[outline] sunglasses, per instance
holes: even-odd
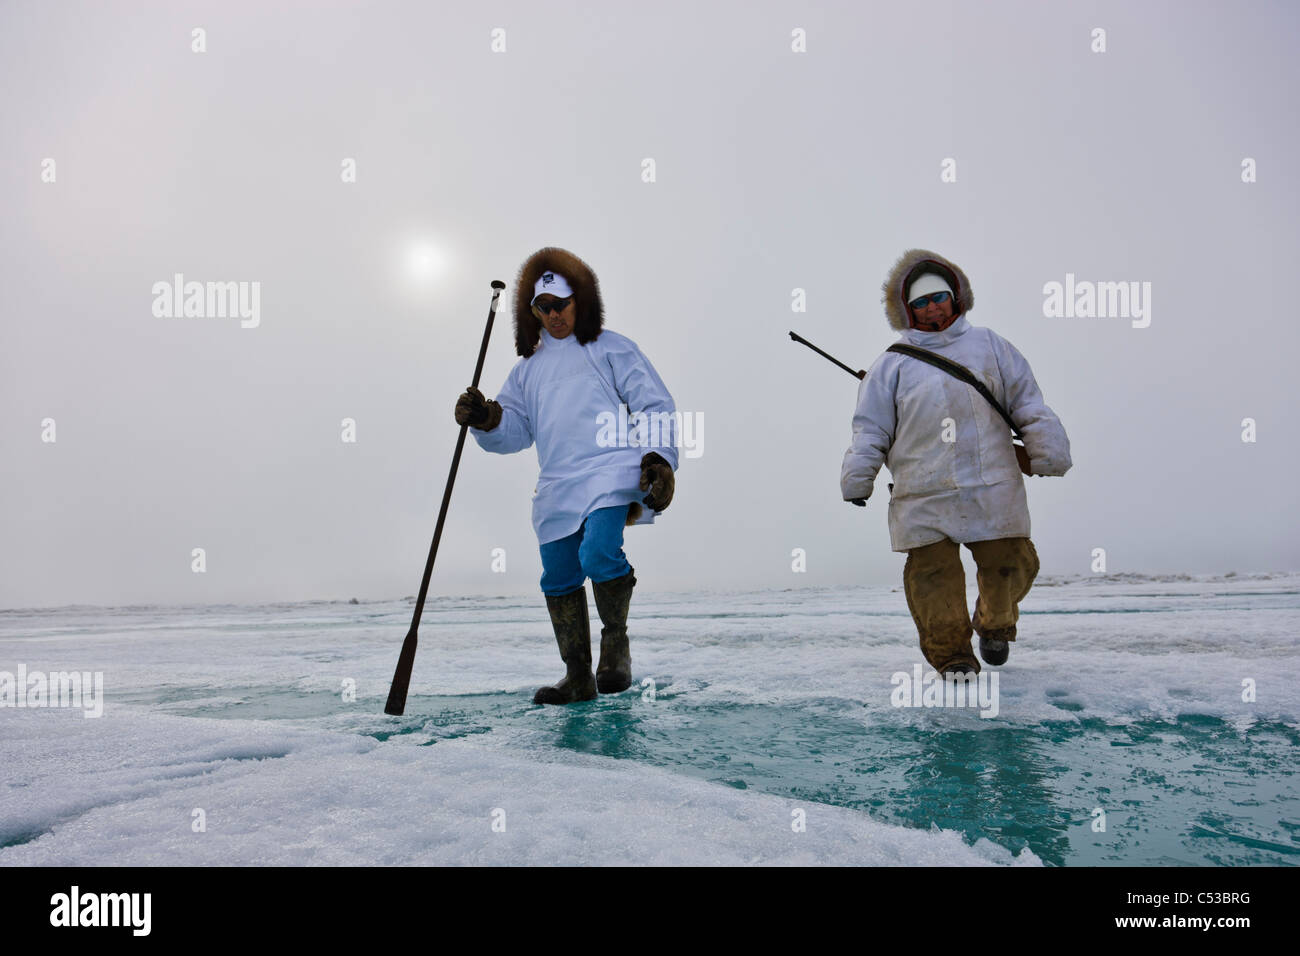
[[[925,296],[916,299],[909,303],[910,307],[917,310],[925,308],[931,302],[937,304],[941,304],[949,300],[951,294],[946,291],[941,291]]]
[[[532,306],[533,310],[539,317],[547,315],[552,311],[563,312],[574,298],[571,296],[566,298],[560,299],[540,300]]]

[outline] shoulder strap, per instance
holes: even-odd
[[[942,370],[973,387],[987,400],[1006,422],[1017,439],[1023,438],[1009,415],[985,385],[966,367],[933,352],[914,346],[896,342],[885,351],[908,355]]]

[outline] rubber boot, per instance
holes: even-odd
[[[1006,632],[989,632],[992,636],[980,636],[979,645],[980,656],[985,663],[996,666],[1005,664],[1009,657],[1009,642],[1005,639],[998,639],[997,635]],[[1011,635],[1015,634],[1015,625],[1008,629]]]
[[[1016,624],[1007,627],[994,629],[984,628],[977,630],[979,634],[979,655],[985,663],[994,666],[1005,664],[1009,657],[1009,642],[1016,638]],[[982,618],[981,600],[977,598],[975,615],[972,620],[972,627]]]
[[[536,704],[553,704],[562,705],[578,701],[590,700],[597,697],[596,683],[591,668],[591,638],[585,586],[561,596],[546,595],[547,604],[561,657],[567,666],[566,676],[553,686],[539,688],[532,701]]]
[[[596,673],[596,682],[599,693],[606,694],[620,693],[631,686],[630,648],[626,624],[632,591],[636,583],[633,570],[625,575],[606,582],[593,582],[593,592],[599,615],[603,624],[599,662]]]

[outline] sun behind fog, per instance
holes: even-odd
[[[444,271],[445,261],[444,257],[439,249],[431,243],[421,242],[412,245],[407,256],[408,271],[413,278],[421,280],[431,280],[439,278]]]

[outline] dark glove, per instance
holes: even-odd
[[[861,507],[865,507],[867,499],[866,496],[862,498],[848,499],[851,504]]]
[[[502,408],[498,402],[487,400],[477,388],[470,386],[459,398],[455,407],[455,419],[458,425],[470,425],[481,430],[490,431],[499,425],[502,415]]]
[[[644,455],[641,464],[641,474],[639,486],[641,490],[651,492],[642,500],[644,504],[652,508],[656,514],[666,509],[672,500],[675,488],[675,481],[673,471],[667,460],[653,451]]]

